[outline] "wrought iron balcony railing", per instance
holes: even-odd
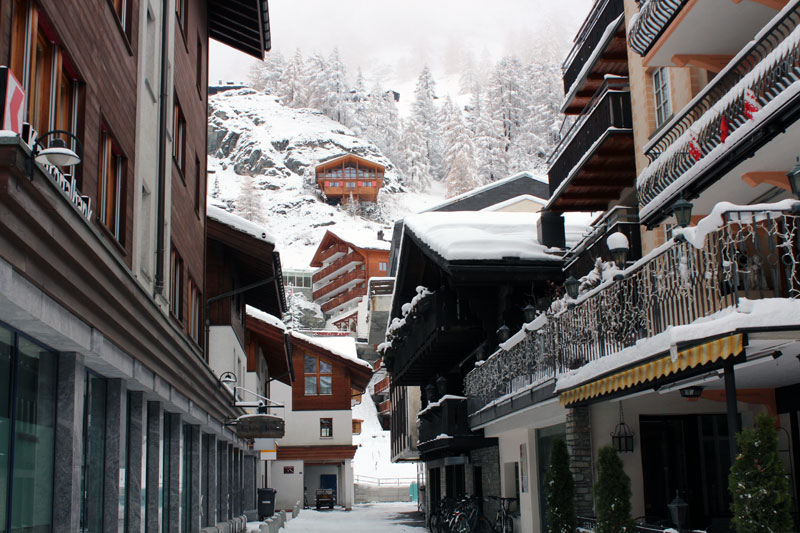
[[[641,56],[645,55],[684,6],[689,0],[649,0],[640,4],[640,10],[637,18],[631,25],[628,37],[630,47]]]
[[[679,113],[663,129],[645,148],[650,164],[637,179],[638,196],[643,220],[657,205],[647,206],[663,193],[677,196],[676,181],[689,172],[696,173],[710,162],[705,157],[722,145],[721,123],[724,117],[729,127],[729,137],[734,138],[740,128],[754,129],[760,126],[760,120],[751,120],[745,112],[745,93],[750,89],[762,108],[773,102],[780,103],[787,91],[798,91],[793,85],[800,78],[800,5],[788,11],[762,32]],[[689,145],[693,142],[692,135],[696,137],[701,156],[698,160],[690,154]]]
[[[692,241],[679,235],[624,271],[623,279],[602,283],[559,311],[539,318],[527,326],[528,332],[524,340],[506,351],[500,350],[466,376],[464,385],[472,414],[489,403],[544,383],[588,363],[616,353],[640,340],[658,335],[671,326],[686,325],[738,304],[740,299],[785,298],[796,299],[800,294],[800,215],[793,211],[786,211],[787,205],[776,204],[775,209],[751,210],[737,208],[711,217],[723,217],[719,228],[704,235],[688,232]]]
[[[592,56],[609,24],[615,21],[624,11],[623,0],[598,0],[577,35],[573,47],[562,65],[564,86],[565,92],[569,91],[582,71],[586,63]]]

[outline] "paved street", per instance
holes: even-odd
[[[331,511],[318,511],[311,509],[304,509],[297,518],[289,521],[286,528],[287,533],[333,533],[337,532],[358,533],[369,533],[378,532],[382,533],[425,532],[422,515],[418,513],[416,503],[374,503],[354,506],[352,511],[335,510]]]

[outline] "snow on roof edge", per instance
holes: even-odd
[[[213,203],[213,199],[207,197],[207,210],[206,214],[208,218],[231,228],[239,232],[274,245],[276,244],[276,238],[269,229],[256,223],[249,221],[218,206]]]

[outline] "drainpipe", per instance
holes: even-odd
[[[157,182],[157,214],[156,257],[155,290],[156,294],[163,294],[164,284],[164,227],[165,219],[164,212],[165,208],[166,156],[166,142],[168,107],[167,79],[168,75],[168,28],[169,0],[162,0],[161,29],[160,107],[159,118],[159,136]]]

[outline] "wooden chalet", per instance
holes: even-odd
[[[367,294],[367,283],[370,278],[387,276],[390,243],[381,239],[350,241],[343,239],[331,231],[327,231],[316,251],[310,265],[319,269],[312,275],[313,300],[320,305],[326,315],[339,318],[337,325],[342,329],[350,329],[355,326],[356,305],[360,298]]]
[[[383,183],[385,170],[384,166],[353,154],[344,154],[325,161],[318,165],[315,170],[316,183],[325,195],[329,203],[336,204],[349,201],[350,199],[375,203]]]

